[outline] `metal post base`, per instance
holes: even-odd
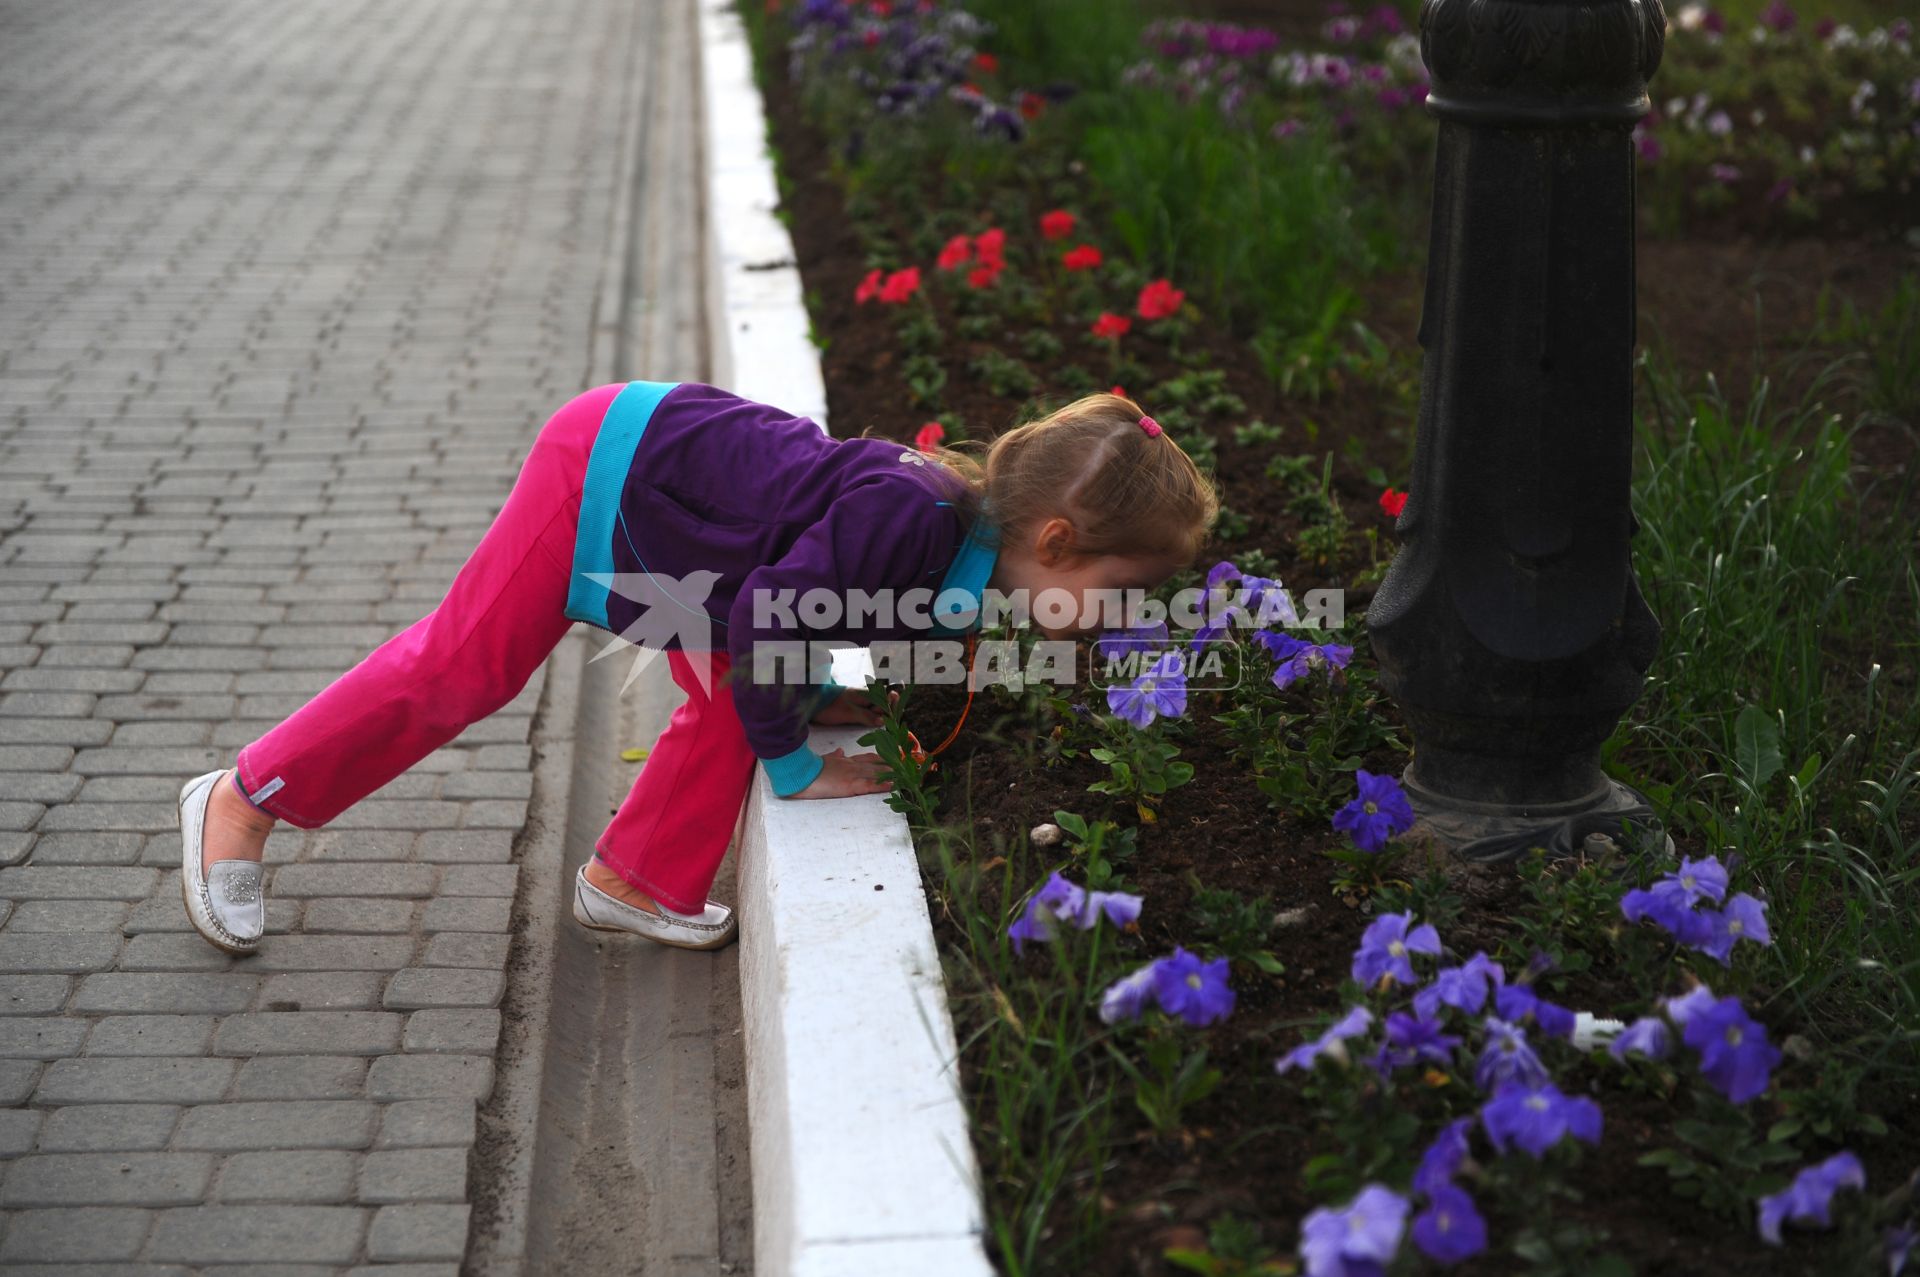
[[[1515,808],[1471,803],[1439,796],[1421,786],[1409,769],[1401,780],[1417,819],[1402,841],[1441,848],[1460,859],[1481,863],[1513,861],[1539,847],[1551,858],[1571,857],[1581,852],[1595,836],[1611,840],[1622,848],[1659,844],[1671,856],[1675,847],[1645,796],[1625,784],[1611,780],[1591,797],[1567,804],[1530,808]]]

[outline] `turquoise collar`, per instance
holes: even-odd
[[[971,632],[980,628],[984,591],[998,557],[998,549],[981,536],[984,520],[976,520],[963,541],[956,556],[935,592],[935,603],[928,609],[933,622],[932,633],[948,636]],[[940,596],[950,590],[962,591],[972,602],[956,605],[951,599],[945,607],[939,603]]]

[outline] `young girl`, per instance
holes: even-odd
[[[1054,640],[1097,631],[1094,590],[1151,589],[1194,560],[1219,508],[1213,487],[1192,461],[1131,399],[1096,393],[997,437],[981,460],[952,448],[924,452],[883,438],[831,439],[812,421],[702,383],[628,382],[600,386],[571,399],[541,429],[502,509],[433,611],[382,645],[275,728],[239,751],[234,767],[197,776],[181,790],[182,884],[189,919],[207,940],[232,954],[255,952],[264,928],[262,847],[276,820],[315,829],[515,697],[575,620],[666,650],[673,678],[687,693],[576,880],[575,917],[587,927],[633,932],[681,948],[717,948],[735,937],[732,910],[707,899],[758,761],[781,798],[831,798],[885,791],[877,754],[815,753],[806,744],[807,724],[872,724],[878,716],[860,691],[751,681],[757,643],[949,636],[979,629],[981,592],[1064,589],[1080,604],[1074,623],[1039,629]],[[856,624],[807,624],[808,609],[755,608],[756,599],[800,598],[813,589],[903,592],[919,588],[973,600],[956,627],[910,630],[902,617],[855,613]]]

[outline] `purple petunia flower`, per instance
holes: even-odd
[[[1429,1206],[1412,1223],[1412,1237],[1417,1247],[1429,1258],[1443,1265],[1451,1265],[1484,1251],[1487,1243],[1487,1228],[1470,1195],[1458,1186],[1448,1183],[1429,1191]]]
[[[1445,1034],[1439,1022],[1396,1011],[1387,1016],[1385,1038],[1373,1061],[1374,1067],[1384,1077],[1394,1070],[1424,1060],[1443,1065],[1451,1065],[1452,1051],[1460,1045],[1461,1040],[1458,1036]]]
[[[1683,1031],[1683,1040],[1700,1053],[1702,1073],[1733,1103],[1743,1103],[1767,1090],[1770,1071],[1781,1059],[1781,1052],[1767,1041],[1765,1027],[1748,1017],[1737,996],[1726,997],[1691,1015]]]
[[[1343,1041],[1366,1032],[1373,1022],[1371,1010],[1363,1006],[1353,1006],[1342,1018],[1316,1038],[1300,1045],[1275,1061],[1275,1073],[1284,1073],[1294,1068],[1310,1069],[1321,1055],[1326,1054],[1343,1063],[1347,1059]]]
[[[1676,881],[1667,880],[1655,884],[1652,888],[1630,890],[1622,896],[1618,906],[1629,922],[1653,921],[1682,944],[1692,947],[1707,943],[1712,937],[1712,925],[1707,915],[1695,910]]]
[[[1318,670],[1324,671],[1331,682],[1335,668],[1344,668],[1350,663],[1354,649],[1349,645],[1327,644],[1315,645],[1281,634],[1276,638],[1285,642],[1265,641],[1272,630],[1255,635],[1256,641],[1262,641],[1279,663],[1271,679],[1276,687],[1282,689]]]
[[[1522,984],[1502,986],[1495,991],[1495,1004],[1498,1017],[1509,1022],[1519,1023],[1531,1018],[1546,1035],[1564,1039],[1572,1037],[1577,1018],[1573,1012],[1539,997],[1530,986]]]
[[[1381,1272],[1398,1251],[1411,1205],[1407,1199],[1380,1184],[1367,1184],[1345,1208],[1317,1208],[1303,1220],[1300,1250],[1308,1277],[1360,1277]]]
[[[1359,768],[1356,773],[1359,795],[1333,816],[1333,828],[1346,832],[1359,850],[1374,852],[1381,850],[1389,839],[1412,827],[1415,817],[1409,801],[1398,783],[1391,776],[1375,775]]]
[[[1546,1150],[1570,1135],[1592,1145],[1600,1142],[1602,1115],[1597,1103],[1585,1097],[1568,1097],[1549,1082],[1534,1086],[1511,1082],[1503,1087],[1481,1109],[1482,1124],[1494,1146],[1504,1153],[1510,1144],[1516,1144],[1537,1160],[1545,1155]]]
[[[1414,925],[1411,913],[1382,915],[1367,927],[1352,963],[1351,977],[1363,986],[1369,986],[1386,977],[1407,984],[1419,983],[1407,955],[1414,952],[1437,956],[1442,950],[1436,930],[1429,924]]]
[[[1473,1117],[1462,1117],[1448,1124],[1427,1148],[1412,1180],[1412,1188],[1431,1196],[1439,1186],[1448,1185],[1470,1152],[1469,1135],[1474,1122]]]
[[[1677,1026],[1684,1028],[1701,1012],[1713,1006],[1716,999],[1711,989],[1703,983],[1682,996],[1663,999],[1661,1005],[1668,1018]]]
[[[1758,1230],[1763,1239],[1776,1246],[1782,1245],[1781,1224],[1788,1221],[1805,1226],[1831,1227],[1829,1210],[1833,1195],[1842,1187],[1864,1189],[1866,1180],[1864,1169],[1856,1155],[1849,1151],[1842,1151],[1816,1165],[1802,1169],[1787,1189],[1761,1198],[1758,1203]]]
[[[1030,897],[1021,918],[1007,928],[1017,954],[1023,954],[1025,942],[1051,941],[1053,920],[1065,920],[1081,930],[1090,930],[1103,915],[1115,926],[1124,927],[1137,920],[1143,901],[1141,897],[1121,892],[1087,891],[1066,879],[1056,869],[1042,887]]]
[[[1167,652],[1129,685],[1109,687],[1107,694],[1110,710],[1138,728],[1144,729],[1158,716],[1177,717],[1185,713],[1187,686],[1178,652]]]
[[[1703,914],[1710,930],[1709,936],[1695,947],[1727,966],[1731,966],[1730,955],[1736,942],[1746,940],[1763,945],[1771,945],[1770,929],[1765,916],[1766,904],[1749,894],[1742,892],[1733,896],[1722,910]]]
[[[1666,1023],[1658,1017],[1649,1016],[1640,1018],[1613,1039],[1608,1048],[1609,1052],[1614,1058],[1624,1060],[1629,1051],[1653,1059],[1664,1059],[1671,1049],[1671,1033]]]
[[[1699,860],[1683,859],[1680,867],[1666,878],[1678,884],[1690,905],[1695,904],[1704,899],[1719,903],[1725,898],[1728,880],[1727,872],[1714,855]]]
[[[1137,1019],[1144,1011],[1147,1004],[1154,996],[1154,975],[1159,959],[1144,965],[1131,974],[1116,981],[1104,992],[1099,1012],[1102,1022],[1111,1025],[1123,1020]]]
[[[1185,1020],[1189,1025],[1200,1027],[1223,1019],[1233,1010],[1235,995],[1228,982],[1230,960],[1224,957],[1206,963],[1177,945],[1174,953],[1156,964],[1154,976],[1155,996],[1162,1009]]]
[[[1904,1269],[1910,1252],[1920,1240],[1920,1229],[1910,1224],[1885,1229],[1882,1235],[1882,1247],[1887,1260],[1889,1277],[1898,1277]]]
[[[1444,968],[1437,972],[1432,982],[1416,994],[1413,1003],[1415,1012],[1423,1018],[1432,1018],[1443,1004],[1470,1015],[1478,1015],[1486,1003],[1490,982],[1495,988],[1505,984],[1504,968],[1479,950],[1465,964]]]
[[[1528,1043],[1524,1030],[1489,1015],[1485,1021],[1486,1044],[1476,1063],[1475,1082],[1480,1089],[1492,1093],[1510,1082],[1539,1087],[1550,1080],[1546,1069]]]

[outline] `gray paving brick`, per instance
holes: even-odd
[[[477,1125],[475,1103],[470,1100],[429,1099],[402,1101],[385,1106],[377,1146],[383,1148],[453,1147],[464,1149],[475,1143]]]
[[[49,1060],[75,1054],[89,1027],[86,1021],[60,1018],[10,1017],[0,1020],[0,1057]]]
[[[133,906],[121,901],[63,900],[34,900],[12,906],[5,920],[7,928],[16,933],[87,932],[117,936]]]
[[[507,935],[464,932],[450,932],[431,935],[426,951],[421,960],[422,965],[432,967],[469,967],[503,971],[508,959],[511,937]]]
[[[215,1191],[217,1201],[233,1203],[327,1204],[345,1202],[353,1197],[357,1158],[353,1153],[340,1150],[253,1151],[225,1157]]]
[[[504,992],[504,972],[464,968],[410,968],[397,973],[388,984],[384,1004],[393,1010],[409,1010],[433,1007],[491,1007],[497,1005]]]
[[[85,865],[127,866],[137,862],[147,835],[130,832],[91,832],[87,833],[47,833],[40,838],[34,854],[34,867]]]
[[[529,772],[502,772],[470,771],[447,777],[440,790],[441,797],[448,798],[495,799],[517,799],[523,801],[531,797],[532,778]]]
[[[0,897],[17,900],[40,899],[113,899],[135,901],[147,899],[157,885],[159,874],[151,868],[131,867],[58,866],[50,867],[32,865],[0,869]]]
[[[148,933],[135,935],[126,941],[117,965],[118,969],[127,972],[193,972],[224,971],[234,967],[235,957],[209,943],[195,930],[181,933]]]
[[[203,1153],[117,1153],[34,1154],[9,1162],[0,1186],[0,1204],[12,1207],[53,1206],[161,1206],[190,1204],[201,1201],[212,1175],[213,1159]]]
[[[219,1098],[229,1087],[237,1067],[235,1060],[165,1057],[88,1057],[57,1060],[48,1065],[33,1098],[38,1105],[116,1102],[201,1103]]]
[[[24,832],[36,828],[49,810],[44,803],[24,801],[0,801],[0,830],[11,832]],[[0,873],[9,872],[1,869]]]
[[[72,984],[71,978],[61,975],[0,975],[0,1015],[42,1015],[59,1011],[66,1003]]]
[[[377,1204],[443,1202],[460,1202],[466,1199],[469,1154],[464,1147],[376,1150],[364,1156],[360,1171],[357,1198],[361,1202]]]
[[[367,1240],[367,1257],[377,1261],[437,1260],[459,1260],[465,1252],[470,1211],[466,1204],[382,1205],[374,1218]]]
[[[99,972],[112,966],[123,942],[119,935],[75,932],[55,933],[21,933],[0,931],[0,971],[11,975],[22,974]]]
[[[327,1011],[303,1011],[295,1013],[258,1012],[232,1016],[221,1023],[213,1049],[220,1055],[376,1055],[397,1050],[406,1017],[391,1012]]]
[[[414,923],[415,904],[408,900],[386,899],[347,899],[330,897],[311,900],[304,909],[303,924],[307,931],[349,934],[380,934],[411,933]]]
[[[224,1014],[241,1012],[251,1004],[260,983],[259,977],[243,973],[113,973],[88,975],[73,998],[73,1009],[82,1013],[112,1013]]]
[[[13,865],[24,861],[35,845],[37,835],[24,831],[0,831],[0,866]]]
[[[375,1060],[370,1070],[367,1084],[369,1097],[382,1101],[441,1098],[483,1101],[491,1094],[494,1072],[492,1059],[481,1055],[388,1055]]]
[[[0,771],[14,772],[47,773],[64,771],[74,758],[74,751],[71,747],[58,745],[0,745]]]
[[[204,1105],[187,1110],[176,1133],[173,1146],[180,1149],[226,1151],[314,1148],[364,1149],[371,1143],[377,1109],[374,1104],[352,1101],[272,1101]]]
[[[454,830],[442,829],[428,829],[420,833],[414,851],[414,860],[432,863],[508,863],[512,857],[512,833],[505,830],[467,828]]]
[[[408,1018],[403,1044],[406,1051],[461,1054],[492,1055],[498,1046],[502,1017],[496,1009],[433,1009],[417,1011]]]
[[[345,1264],[357,1257],[365,1231],[367,1212],[360,1208],[337,1206],[250,1205],[192,1207],[161,1212],[148,1242],[148,1258],[197,1264],[257,1264],[276,1261]]]
[[[38,1110],[19,1108],[0,1110],[0,1158],[11,1158],[21,1156],[34,1148],[43,1121],[43,1113]]]
[[[248,961],[248,969],[264,973],[292,971],[399,970],[410,963],[415,944],[411,936],[346,936],[287,935],[269,938]]]
[[[517,892],[519,868],[515,865],[491,865],[457,864],[444,869],[436,895],[443,897],[469,896],[492,897],[513,897]]]
[[[95,1023],[86,1043],[85,1054],[99,1056],[164,1056],[185,1057],[204,1053],[213,1033],[214,1019],[208,1015],[148,1015],[107,1017]]]
[[[102,719],[56,718],[49,719],[9,717],[0,719],[0,745],[49,745],[75,747],[91,747],[104,746],[113,733],[113,722]]]
[[[305,858],[315,862],[369,861],[405,861],[411,856],[414,845],[420,835],[414,831],[397,830],[338,831],[328,829],[313,831]]]
[[[275,871],[270,889],[274,894],[289,897],[329,896],[336,897],[391,897],[420,898],[432,895],[436,873],[431,866],[366,862],[350,864],[297,864],[285,866]],[[0,870],[0,880],[9,871]]]
[[[33,774],[14,772],[0,773],[0,800],[51,805],[71,800],[79,790],[82,782],[80,777],[69,774]]]
[[[44,1066],[40,1061],[29,1059],[0,1059],[0,1107],[23,1105],[35,1092],[35,1088],[43,1073]]]
[[[41,1152],[94,1152],[153,1151],[165,1148],[183,1110],[177,1105],[104,1103],[72,1106],[52,1110],[40,1132],[38,1146]]]
[[[277,1099],[300,1100],[357,1099],[364,1096],[368,1061],[362,1057],[306,1055],[302,1056],[265,1056],[252,1059],[243,1064],[230,1097],[236,1101]]]
[[[450,1261],[442,1263],[405,1263],[360,1265],[347,1270],[347,1277],[459,1277],[461,1267],[460,1263]]]
[[[489,932],[506,932],[509,928],[512,900],[504,897],[444,897],[432,900],[427,904],[422,917],[422,929],[431,932],[456,931]]]
[[[97,803],[93,802],[73,803],[50,809],[37,827],[44,831],[127,831],[157,833],[177,828],[177,813],[173,802],[127,802]],[[101,870],[91,871],[98,873],[145,873],[151,870]]]
[[[4,1243],[0,1243],[0,1263],[19,1275],[27,1264],[62,1264],[59,1270],[77,1277],[86,1270],[64,1266],[133,1260],[138,1254],[151,1224],[152,1212],[131,1208],[96,1207],[29,1210],[14,1214],[8,1221]]]
[[[378,1007],[387,976],[378,972],[319,972],[276,975],[267,978],[261,992],[258,1009],[264,1011],[284,1011],[369,1010]]]

